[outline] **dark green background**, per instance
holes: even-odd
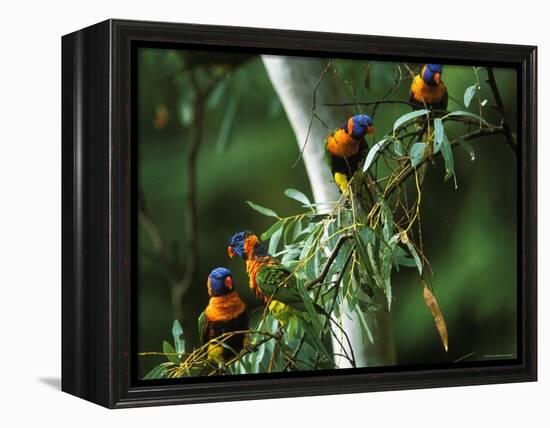
[[[451,181],[443,182],[444,172],[440,162],[427,173],[421,214],[425,251],[434,269],[433,285],[449,330],[449,353],[444,352],[431,315],[425,305],[415,269],[403,269],[392,278],[395,298],[392,312],[398,364],[450,362],[470,353],[476,354],[468,360],[484,360],[496,355],[516,356],[516,244],[516,183],[517,177],[516,158],[500,135],[472,141],[476,156],[474,163],[460,147],[454,151],[458,190]],[[303,163],[291,168],[299,153],[294,134],[259,57],[255,56],[231,73],[210,97],[204,139],[198,159],[199,271],[197,283],[187,293],[184,317],[181,321],[188,347],[197,343],[196,319],[207,303],[206,278],[212,267],[225,266],[232,270],[237,289],[251,308],[258,305],[249,291],[242,261],[228,259],[226,251],[228,239],[235,231],[246,229],[261,232],[269,227],[271,220],[250,209],[244,202],[250,200],[273,209],[281,215],[295,214],[299,207],[282,193],[291,186],[312,196]],[[138,181],[148,210],[168,248],[179,248],[174,260],[183,265],[184,219],[183,197],[186,152],[194,123],[189,115],[191,90],[182,70],[182,54],[174,51],[158,49],[139,49],[139,98]],[[140,227],[138,265],[138,351],[161,351],[162,340],[171,340],[172,311],[166,273],[161,266],[144,255],[152,250],[149,237]],[[394,63],[372,62],[370,69],[370,91],[366,91],[363,82],[367,61],[338,60],[337,64],[347,79],[355,85],[359,101],[377,99],[387,92],[394,80]],[[464,90],[475,82],[472,67],[445,66],[443,79],[452,97],[462,102]],[[496,69],[497,80],[511,119],[516,117],[516,75],[514,70]],[[404,106],[381,106],[376,116],[377,137],[390,130],[395,119],[410,109]],[[494,101],[485,80],[485,69],[479,71],[482,88],[481,97],[489,100],[484,112],[485,119],[498,124],[499,116],[489,107]],[[148,356],[139,358],[139,377],[165,358]],[[168,120],[162,128],[153,126],[160,105],[168,111]],[[408,99],[409,84],[407,80],[390,98]],[[461,109],[451,99],[449,110]],[[477,97],[469,108],[476,113]]]

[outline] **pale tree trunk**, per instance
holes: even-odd
[[[280,99],[295,134],[298,145],[302,149],[307,135],[311,117],[311,109],[313,105],[313,90],[327,64],[327,60],[274,56],[263,56],[262,59],[272,83]],[[365,315],[374,337],[374,344],[364,337],[356,314],[342,316],[342,326],[350,341],[354,351],[357,366],[360,367],[395,364],[394,344],[391,332],[389,315],[385,312]],[[303,152],[303,158],[316,204],[336,201],[341,197],[324,159],[324,141],[328,131],[318,120],[314,120],[309,135],[308,141]],[[342,94],[347,93],[343,84],[332,71],[328,71],[316,92],[316,113],[328,126],[335,127],[344,121],[353,112],[340,109],[325,107],[323,103],[341,101]],[[339,368],[350,367],[349,362],[344,358],[338,358],[336,362]],[[333,348],[336,353],[341,353],[340,345],[333,338]],[[341,313],[348,314],[351,312],[344,306]]]

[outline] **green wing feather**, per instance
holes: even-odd
[[[207,320],[206,316],[204,312],[202,312],[198,318],[198,328],[199,336],[203,342],[204,344],[207,340],[205,336],[206,336],[206,328]]]
[[[296,279],[293,274],[286,269],[282,264],[276,264],[268,265],[266,264],[258,269],[256,276],[256,281],[262,293],[267,296],[273,296],[274,299],[290,306],[295,309],[304,310],[304,305],[296,285]]]

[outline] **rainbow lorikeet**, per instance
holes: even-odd
[[[305,306],[297,288],[296,277],[281,264],[279,260],[269,255],[267,251],[256,235],[248,231],[235,233],[231,238],[228,249],[229,257],[240,256],[246,263],[246,270],[249,277],[249,286],[258,298],[265,304],[269,304],[269,308],[274,317],[284,324],[294,315],[300,315],[295,311],[305,311]]]
[[[368,153],[368,147],[364,138],[366,134],[370,134],[374,132],[373,121],[369,116],[360,114],[349,118],[348,121],[333,131],[327,136],[325,144],[327,162],[329,165],[335,181],[342,193],[346,193],[350,179],[362,165]]]
[[[198,322],[199,333],[203,343],[208,345],[208,359],[220,363],[235,356],[247,345],[247,337],[245,333],[236,333],[232,335],[225,335],[228,333],[248,330],[249,318],[245,304],[233,287],[232,274],[230,270],[223,267],[219,267],[212,270],[208,278],[207,285],[210,298],[208,305],[199,317]],[[215,340],[220,337],[220,342]]]
[[[414,104],[416,109],[422,109],[426,107],[439,110],[446,110],[448,102],[448,95],[446,87],[441,79],[443,69],[441,64],[425,64],[420,73],[413,78],[410,91],[410,102]]]

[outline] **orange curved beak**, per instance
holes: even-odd
[[[233,289],[233,285],[232,278],[229,276],[225,278],[224,282],[227,288],[231,290]]]
[[[370,126],[372,127],[368,127],[367,130],[367,134],[372,134],[376,131],[375,130],[374,126]]]
[[[227,252],[230,258],[233,258],[235,254],[233,249],[230,245],[227,250]]]
[[[434,81],[438,84],[440,84],[441,76],[441,74],[439,73],[434,73]]]

